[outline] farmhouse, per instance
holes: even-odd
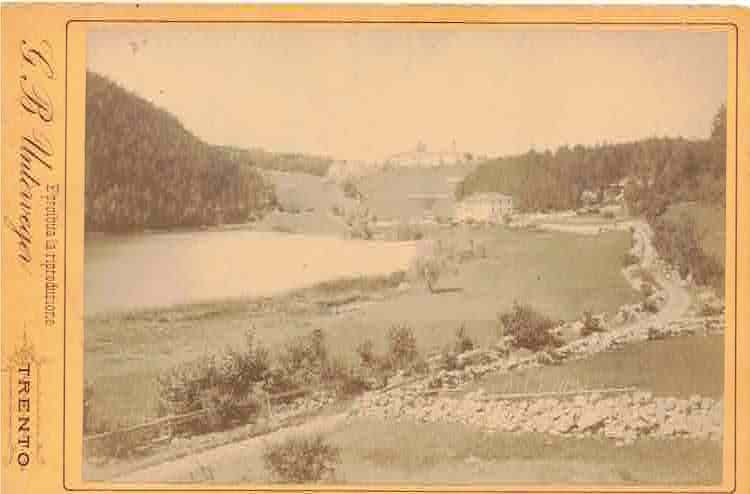
[[[471,221],[477,221],[495,223],[502,222],[505,215],[512,214],[513,210],[513,200],[511,196],[499,193],[481,193],[469,196],[456,205],[455,215],[455,219],[460,222]]]

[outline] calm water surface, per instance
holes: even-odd
[[[417,248],[413,242],[383,242],[352,240],[331,237],[234,230],[144,234],[120,236],[91,236],[85,240],[85,315],[215,300],[233,297],[270,295],[332,279],[393,273],[407,268]]]

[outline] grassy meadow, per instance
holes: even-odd
[[[566,363],[560,366],[549,366],[529,369],[518,373],[489,376],[467,388],[466,392],[481,388],[490,393],[526,393],[567,391],[634,386],[658,395],[687,398],[694,394],[718,399],[723,396],[724,371],[724,335],[711,336],[684,336],[629,346],[613,351],[596,354],[586,359]]]
[[[433,484],[448,484],[469,483],[475,484],[542,483],[609,484],[718,483],[721,479],[722,460],[721,444],[714,441],[674,440],[670,441],[642,440],[626,447],[615,448],[604,439],[571,439],[535,433],[516,434],[490,433],[457,424],[425,424],[406,421],[390,423],[375,420],[361,419],[340,427],[327,437],[342,448],[342,463],[336,474],[342,481],[354,483],[423,483],[426,478]]]
[[[611,232],[596,236],[509,230],[500,227],[488,228],[458,227],[430,232],[429,237],[446,249],[460,250],[481,244],[485,254],[459,263],[437,283],[442,293],[432,294],[416,280],[398,290],[399,278],[353,282],[332,282],[272,298],[226,301],[90,317],[86,319],[85,374],[94,387],[97,405],[125,423],[138,423],[155,415],[157,402],[156,376],[173,365],[243,343],[245,331],[252,329],[260,341],[274,351],[291,338],[319,328],[324,330],[331,353],[347,359],[354,358],[356,347],[366,339],[372,339],[377,349],[384,348],[388,328],[398,324],[409,324],[413,329],[421,351],[425,353],[442,349],[454,340],[456,329],[463,325],[468,334],[481,345],[497,338],[497,314],[510,308],[515,300],[531,304],[552,318],[565,320],[577,318],[586,310],[611,311],[640,297],[632,291],[620,272],[622,258],[631,241],[627,232]]]

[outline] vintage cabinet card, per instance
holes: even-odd
[[[2,17],[2,489],[8,493],[333,491],[750,492],[748,290],[749,179],[748,11],[732,8],[256,6],[158,6],[4,5]]]

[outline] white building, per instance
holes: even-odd
[[[460,222],[471,221],[495,223],[501,223],[506,215],[513,213],[513,198],[507,195],[498,193],[481,193],[471,195],[460,202],[456,204],[455,215],[455,219]]]

